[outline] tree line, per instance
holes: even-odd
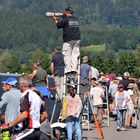
[[[83,52],[81,48],[81,60],[84,55],[88,55],[89,56],[90,64],[91,65],[95,67],[100,71],[98,72],[104,72],[105,74],[114,73],[121,76],[125,71],[129,71],[131,75],[136,77],[140,77],[140,60],[140,46],[139,46],[136,51],[137,52],[131,51],[120,50],[120,51],[116,53],[116,52],[112,50],[108,50],[101,52],[86,53],[85,51]],[[50,64],[53,53],[46,53],[39,49],[36,49],[33,54],[27,62],[23,64],[19,61],[18,57],[15,56],[10,53],[11,52],[7,50],[0,55],[0,71],[3,72],[8,73],[6,72],[15,73],[32,73],[32,72],[34,68],[33,66],[34,62],[38,60],[42,62],[42,67],[49,73],[47,74],[51,74],[50,69]]]

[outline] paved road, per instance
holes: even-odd
[[[110,127],[107,127],[106,123],[103,128],[104,138],[104,140],[140,140],[140,119],[138,122],[138,125],[137,129],[135,129],[131,128],[125,131],[119,131],[121,132],[116,131],[116,122],[112,121],[111,122],[111,123]],[[87,137],[87,140],[100,140],[96,127],[92,124],[90,124],[90,128],[92,128],[88,131],[89,130],[84,130],[83,133],[84,138],[85,136],[84,140],[86,140]]]

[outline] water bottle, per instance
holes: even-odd
[[[10,132],[8,131],[4,131],[2,134],[2,140],[11,140],[10,136]]]

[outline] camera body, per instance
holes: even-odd
[[[50,12],[46,12],[46,16],[49,17],[53,17],[54,16],[59,17],[65,15],[62,13],[58,13]]]

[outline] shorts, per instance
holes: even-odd
[[[132,104],[128,104],[127,114],[131,116],[133,115],[134,111],[134,105]]]

